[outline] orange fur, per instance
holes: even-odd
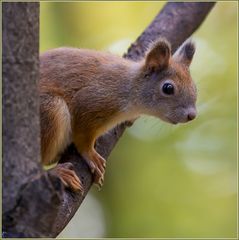
[[[95,176],[95,182],[102,186],[105,166],[104,160],[94,149],[95,140],[104,133],[119,123],[136,118],[142,114],[150,114],[172,123],[188,121],[187,114],[189,108],[195,108],[196,96],[196,89],[189,72],[189,65],[192,59],[184,59],[191,55],[188,47],[186,56],[183,50],[171,58],[170,47],[168,42],[162,40],[154,44],[144,60],[136,63],[111,54],[89,50],[69,48],[62,48],[51,50],[41,55],[40,60],[40,79],[39,88],[41,100],[41,127],[42,163],[47,164],[57,161],[57,157],[72,140],[79,151],[86,160]],[[162,93],[161,86],[168,78],[175,87],[175,96],[166,96]]]

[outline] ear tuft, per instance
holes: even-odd
[[[194,55],[195,51],[195,46],[194,42],[190,41],[186,43],[184,47],[185,55],[186,58],[191,62],[192,59]]]
[[[190,65],[194,55],[195,51],[195,45],[193,41],[189,40],[187,40],[176,52],[173,57],[176,61],[181,62],[187,65],[188,66]]]
[[[145,63],[146,67],[149,71],[160,71],[168,67],[170,56],[171,58],[171,47],[168,41],[162,38],[155,42],[151,45],[150,49],[147,54]]]

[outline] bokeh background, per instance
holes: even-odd
[[[198,109],[199,113],[197,119],[188,124],[173,126],[151,117],[141,117],[123,136],[109,158],[106,173],[104,186],[99,193],[94,187],[90,192],[75,216],[59,237],[128,237],[207,238],[223,238],[236,237],[237,229],[237,2],[218,2],[200,28],[193,36],[197,46],[196,54],[192,64],[192,75],[198,87]],[[159,2],[79,2],[64,3],[41,2],[40,29],[40,52],[61,46],[72,46],[82,48],[91,48],[110,51],[122,55],[147,26],[165,3]]]

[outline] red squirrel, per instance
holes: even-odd
[[[144,58],[137,62],[125,59],[109,53],[85,49],[69,48],[59,48],[47,51],[40,56],[40,79],[39,83],[40,101],[41,147],[42,163],[46,165],[56,162],[59,154],[63,152],[68,145],[73,142],[79,152],[83,157],[94,175],[94,182],[101,187],[103,183],[106,163],[104,158],[98,154],[94,148],[96,139],[119,123],[137,118],[143,114],[154,116],[172,124],[188,122],[196,117],[196,103],[197,93],[195,84],[192,80],[189,69],[195,50],[194,42],[188,41],[179,48],[174,55],[171,55],[171,45],[164,39],[160,39],[151,45]],[[73,170],[59,167],[58,174],[64,185],[76,191],[83,191],[82,183]]]

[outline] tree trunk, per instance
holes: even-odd
[[[82,181],[85,190],[84,197],[77,193],[73,193],[63,187],[59,180],[52,171],[44,172],[40,164],[39,100],[37,90],[38,71],[39,13],[39,3],[3,3],[3,131],[3,236],[8,237],[56,237],[63,229],[74,215],[92,185],[92,176],[86,164],[72,145],[66,150],[59,162],[71,162],[74,166],[76,172]],[[173,51],[197,29],[212,8],[215,3],[188,3],[167,3],[163,9],[130,48],[124,56],[132,60],[137,60],[143,57],[149,43],[160,37],[165,37],[171,42]],[[96,147],[98,152],[103,156],[107,158],[126,128],[130,123],[123,123],[98,139]]]
[[[2,207],[3,219],[3,236],[8,237],[33,237],[48,236],[50,232],[61,202],[60,198],[61,194],[56,194],[61,191],[59,180],[48,174],[43,172],[40,162],[40,136],[39,113],[39,101],[37,88],[39,61],[39,3],[3,3],[3,26],[2,31],[3,45],[2,49],[3,63],[3,167],[3,203]]]

